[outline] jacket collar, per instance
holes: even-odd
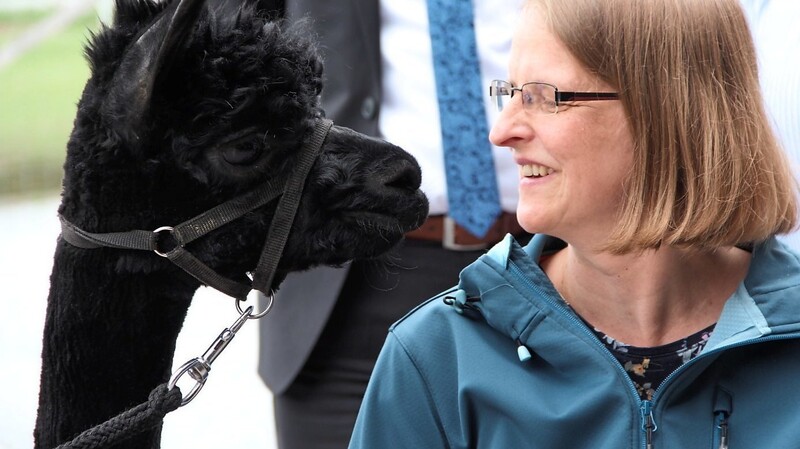
[[[560,240],[541,234],[535,236],[525,248],[521,247],[510,235],[462,271],[458,288],[459,295],[466,298],[480,298],[480,300],[465,303],[479,312],[489,325],[512,339],[524,341],[527,333],[546,316],[561,322],[567,328],[581,325],[571,310],[563,304],[556,289],[538,265],[541,254],[564,246]],[[752,261],[746,278],[725,305],[715,330],[705,350],[707,351],[771,335],[800,333],[800,262],[797,255],[776,239],[754,245]]]

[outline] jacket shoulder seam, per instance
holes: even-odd
[[[436,418],[436,425],[444,442],[446,443],[448,448],[452,447],[448,438],[448,435],[444,428],[444,424],[440,413],[438,404],[432,392],[431,383],[428,377],[420,367],[420,365],[404,342],[400,336],[395,333],[393,327],[388,333],[393,337],[409,360],[425,386],[425,394],[430,402],[433,406],[433,411]],[[423,304],[435,299],[436,298],[431,298]]]

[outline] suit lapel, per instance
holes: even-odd
[[[376,74],[376,80],[379,84],[381,78],[380,31],[380,21],[379,6],[380,0],[346,0],[352,10],[357,18],[361,40],[367,51],[368,57],[364,58],[371,67],[372,73]]]

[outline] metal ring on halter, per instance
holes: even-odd
[[[263,311],[255,314],[250,314],[246,319],[259,319],[267,315],[271,310],[274,304],[274,293],[270,291],[270,293],[267,297],[268,302],[266,306]],[[236,298],[236,308],[240,315],[244,315],[244,312],[241,306],[242,299]],[[252,291],[249,293],[258,292],[257,290],[251,290]],[[255,294],[251,296],[256,296]]]
[[[174,228],[169,226],[163,226],[158,228],[153,231],[154,234],[158,234],[162,232],[166,232],[171,234],[174,230]],[[162,257],[168,257],[167,253],[161,252],[157,246],[153,250],[156,254]]]

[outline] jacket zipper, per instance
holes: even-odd
[[[650,401],[642,401],[634,383],[628,374],[621,365],[608,350],[574,313],[569,312],[561,300],[556,300],[531,281],[513,261],[509,261],[510,267],[510,271],[519,279],[533,290],[551,306],[555,310],[559,312],[585,334],[602,349],[602,351],[611,362],[614,367],[621,372],[622,377],[628,386],[630,392],[640,410],[641,422],[641,429],[645,433],[645,437],[642,447],[645,449],[654,449],[652,442],[652,436],[658,427],[655,421],[652,410],[654,402]]]
[[[645,434],[645,449],[653,449],[653,433],[658,429],[654,419],[652,410],[653,402],[646,400],[642,402],[640,409],[642,424],[642,429]]]
[[[746,340],[733,344],[713,349],[706,353],[702,353],[693,359],[689,360],[667,376],[653,394],[651,406],[654,407],[663,390],[676,378],[684,371],[699,360],[706,358],[715,354],[739,347],[771,341],[796,339],[800,336],[796,333],[787,335],[769,336]],[[719,444],[718,449],[728,449],[729,441],[729,427],[728,418],[733,408],[729,405],[725,406],[721,405],[719,410],[716,409],[719,405],[715,404],[715,422],[719,431]],[[653,449],[653,446],[644,446],[648,449]],[[653,432],[657,429],[657,425],[653,430]],[[717,391],[725,391],[720,389]]]
[[[714,438],[715,446],[719,449],[728,449],[728,420],[733,408],[732,404],[733,400],[732,395],[724,389],[718,386],[715,392],[714,403],[714,413],[715,417],[714,424]]]
[[[718,436],[714,439],[719,442],[718,449],[728,449],[728,420],[727,415],[722,413],[718,413],[715,418],[715,428],[719,431],[714,433]]]
[[[598,344],[612,361],[616,369],[620,370],[639,406],[641,419],[641,427],[644,434],[644,440],[642,445],[643,449],[655,449],[653,442],[653,434],[658,428],[653,412],[657,399],[666,386],[670,384],[680,373],[699,360],[720,352],[735,348],[763,342],[794,339],[800,338],[800,333],[775,336],[769,336],[751,339],[714,349],[699,355],[683,364],[665,378],[653,394],[652,400],[648,401],[641,400],[634,384],[629,375],[609,351],[583,323],[578,317],[568,311],[561,300],[556,300],[531,281],[513,261],[509,260],[510,271],[532,289],[552,307],[568,319]],[[728,449],[728,423],[726,415],[726,420],[720,420],[720,444],[719,449]]]

